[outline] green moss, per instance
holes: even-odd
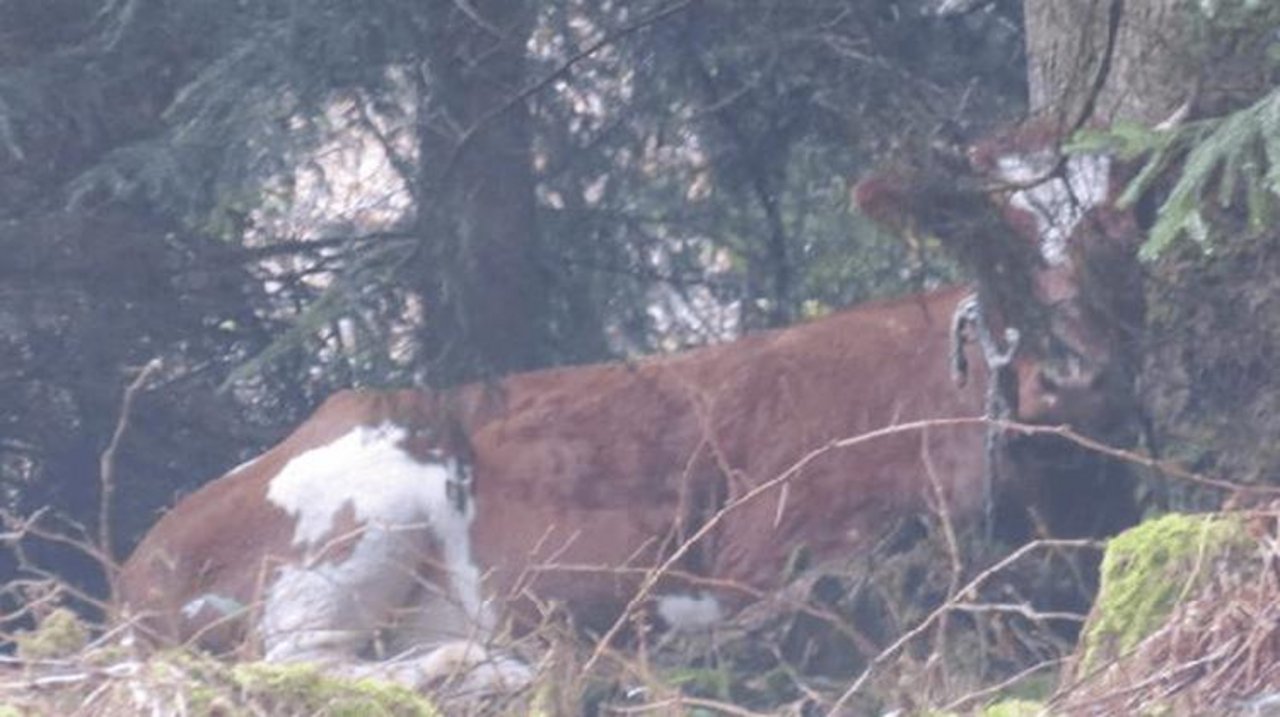
[[[982,717],[1034,717],[1045,713],[1045,705],[1041,702],[1017,699],[1012,699],[999,702],[988,706],[980,713]]]
[[[309,665],[278,665],[260,663],[235,666],[232,671],[234,681],[253,701],[271,710],[272,714],[316,715],[326,717],[434,717],[439,714],[432,705],[408,688],[393,683],[370,679],[353,679],[330,676]]]
[[[14,638],[17,648],[17,656],[26,660],[39,660],[63,658],[76,654],[84,648],[88,641],[89,634],[87,629],[77,616],[68,608],[57,608],[43,618],[33,631],[18,633]]]
[[[229,665],[205,655],[170,649],[150,656],[135,673],[102,683],[73,683],[65,687],[23,690],[8,696],[9,704],[0,703],[0,717],[22,717],[26,715],[62,715],[82,712],[91,689],[94,715],[175,714],[179,711],[192,717],[436,717],[442,714],[430,701],[405,686],[376,679],[357,679],[329,675],[312,665],[286,665],[259,663]]]
[[[1081,640],[1080,670],[1088,671],[1104,661],[1130,650],[1159,627],[1178,603],[1189,595],[1201,583],[1216,560],[1234,550],[1254,546],[1242,522],[1235,517],[1170,514],[1144,523],[1112,539],[1109,543],[1102,562],[1099,594],[1092,614]]]

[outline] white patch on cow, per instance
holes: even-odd
[[[657,600],[657,611],[659,616],[671,630],[678,632],[688,632],[708,629],[723,619],[723,611],[718,601],[711,595],[701,594],[699,595],[666,595]]]
[[[1006,155],[998,158],[998,178],[1011,184],[1022,185],[1038,182],[1014,191],[1010,198],[1011,206],[1031,214],[1036,222],[1042,256],[1051,265],[1062,264],[1067,258],[1068,240],[1083,217],[1092,209],[1107,203],[1110,190],[1110,159],[1102,155],[1076,155],[1069,158],[1065,166],[1066,181],[1057,176],[1045,178],[1053,169],[1058,157],[1051,152],[1046,151],[1025,155]]]
[[[465,489],[466,471],[452,458],[423,464],[400,447],[407,431],[388,423],[378,427],[360,426],[333,442],[294,457],[269,484],[268,499],[296,520],[292,544],[304,554],[300,560],[282,566],[268,588],[261,627],[267,660],[320,660],[351,656],[366,648],[381,629],[399,623],[398,613],[407,608],[431,617],[414,623],[415,638],[430,642],[487,634],[493,623],[480,591],[480,571],[471,559],[469,529],[473,514],[472,499],[457,500],[456,490]],[[431,559],[441,563],[447,585],[424,585],[418,570]],[[358,527],[346,535],[334,533],[346,526],[336,522],[345,510]],[[416,596],[422,604],[409,605]]]
[[[292,544],[298,548],[313,549],[322,541],[333,538],[334,521],[344,508],[351,507],[358,522],[405,526],[428,516],[448,519],[455,510],[446,502],[445,485],[451,470],[456,470],[450,461],[422,464],[405,452],[400,445],[408,433],[401,427],[385,423],[380,426],[360,426],[329,444],[303,453],[291,459],[271,482],[267,498],[297,520]]]

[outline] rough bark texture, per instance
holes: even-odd
[[[1103,124],[1123,120],[1152,124],[1162,121],[1189,102],[1191,117],[1218,116],[1253,100],[1271,86],[1266,72],[1268,48],[1272,41],[1268,16],[1258,13],[1241,21],[1225,17],[1222,11],[1210,18],[1197,3],[1186,0],[1027,0],[1024,4],[1030,101],[1032,113],[1056,113],[1071,127],[1084,111]],[[1100,84],[1099,72],[1106,74]]]
[[[430,91],[423,100],[421,230],[433,264],[425,269],[434,287],[427,291],[429,320],[438,326],[433,335],[449,337],[462,344],[453,351],[436,344],[427,351],[451,357],[436,372],[445,382],[530,368],[539,362],[546,297],[545,277],[536,260],[535,201],[528,107],[517,95],[525,85],[525,41],[533,22],[527,2],[435,3],[439,30],[429,53],[432,76]]]
[[[1150,123],[1162,121],[1193,95],[1197,74],[1193,54],[1185,41],[1187,26],[1184,0],[1145,0],[1125,2],[1121,0],[1026,0],[1025,7],[1030,103],[1032,112],[1057,112],[1070,127],[1089,105],[1093,96],[1091,117],[1106,121],[1121,119]],[[1100,90],[1095,90],[1101,70],[1108,72]],[[1104,66],[1110,53],[1109,68]]]

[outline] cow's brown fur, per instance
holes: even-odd
[[[229,595],[248,606],[259,596],[274,562],[292,560],[292,521],[265,499],[268,484],[290,458],[362,426],[392,422],[419,430],[414,435],[439,436],[442,425],[457,423],[470,444],[476,512],[472,533],[475,555],[495,596],[529,595],[562,602],[587,623],[611,618],[634,590],[639,575],[720,507],[835,439],[914,420],[982,416],[984,376],[955,388],[947,363],[950,316],[966,290],[953,289],[856,308],[800,326],[666,358],[535,372],[461,389],[446,399],[424,391],[343,391],[331,398],[290,437],[258,459],[186,498],[152,530],[127,564],[120,582],[122,599],[135,610],[165,616],[159,625],[172,638],[185,639],[205,624],[182,624],[176,609],[205,591]],[[986,467],[981,426],[903,432],[820,457],[780,491],[730,512],[682,568],[689,573],[762,591],[777,588],[792,552],[802,545],[818,560],[855,554],[868,546],[890,519],[927,508],[929,468],[940,480],[956,515],[977,514]],[[217,638],[210,647],[228,648]]]

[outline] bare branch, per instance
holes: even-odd
[[[112,602],[116,598],[116,580],[117,566],[114,559],[112,543],[111,520],[112,500],[116,482],[116,458],[120,445],[129,423],[130,416],[135,398],[151,375],[161,367],[161,359],[155,358],[146,364],[126,389],[123,397],[121,411],[110,442],[100,458],[100,483],[101,487],[99,504],[98,545],[100,558],[103,562],[102,568],[106,574]]]

